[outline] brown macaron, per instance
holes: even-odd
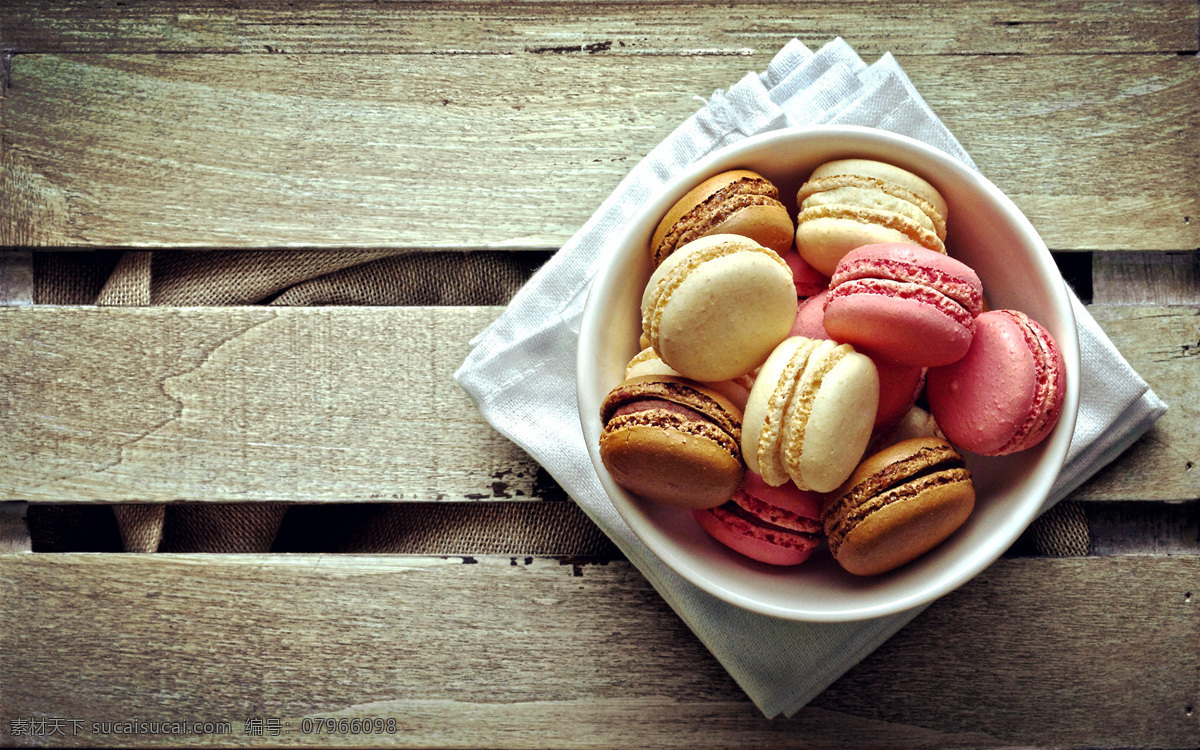
[[[895,444],[863,460],[845,483],[836,491],[827,496],[822,506],[822,518],[831,554],[845,570],[858,575],[874,575],[890,571],[915,559],[940,544],[962,525],[973,510],[976,492],[963,458],[947,441],[937,438],[916,438]]]
[[[626,380],[611,391],[601,406],[601,419],[604,425],[600,438],[600,455],[613,480],[633,493],[654,501],[680,508],[699,509],[714,507],[727,501],[741,484],[744,472],[740,449],[742,412],[726,398],[696,382],[677,377],[648,375]]]
[[[713,234],[735,234],[748,237],[780,254],[791,248],[794,234],[794,225],[788,211],[779,199],[779,192],[775,185],[757,173],[747,170],[732,170],[707,179],[674,204],[660,222],[651,240],[650,247],[653,265],[657,266],[679,247],[701,237]]]

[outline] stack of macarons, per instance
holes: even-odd
[[[694,187],[663,216],[647,248],[654,268],[641,299],[642,347],[602,406],[601,458],[615,482],[650,500],[689,510],[714,539],[752,559],[771,565],[797,565],[822,545],[851,574],[874,575],[897,569],[941,543],[964,523],[974,506],[974,489],[962,452],[993,456],[1029,449],[1046,438],[1059,418],[1065,389],[1062,356],[1047,329],[1017,310],[987,310],[983,284],[974,270],[946,253],[948,203],[932,184],[916,174],[883,162],[851,158],[824,163],[807,175],[790,209],[770,180],[746,169],[720,173]]]

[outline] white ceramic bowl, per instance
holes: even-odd
[[[987,179],[935,147],[890,132],[849,126],[782,129],[746,139],[703,159],[673,181],[649,203],[608,248],[586,302],[578,348],[578,400],[583,430],[596,471],[616,509],[646,546],[684,578],[718,598],[751,611],[801,621],[851,621],[883,616],[927,603],[960,586],[987,567],[1009,547],[1036,516],[1065,460],[1078,409],[1079,353],[1076,324],[1066,287],[1043,241],[1018,208]],[[623,379],[625,365],[638,350],[641,294],[650,274],[648,242],[660,218],[684,193],[707,177],[732,168],[750,168],[775,183],[794,218],[796,191],[813,167],[829,160],[854,157],[877,159],[905,168],[929,180],[949,202],[947,250],[977,271],[992,307],[1020,309],[1044,325],[1058,341],[1066,364],[1067,388],[1062,416],[1051,436],[1033,449],[1002,458],[967,456],[978,494],[975,510],[963,527],[935,550],[894,572],[874,577],[858,577],[842,571],[823,547],[801,566],[780,568],[758,563],[728,549],[707,535],[687,512],[656,504],[629,493],[612,480],[599,458],[600,406],[606,394]]]

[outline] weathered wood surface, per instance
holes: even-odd
[[[569,2],[562,0],[526,2],[268,2],[243,5],[211,0],[112,3],[43,1],[21,3],[8,10],[0,40],[5,48],[20,52],[69,52],[382,53],[442,54],[517,53],[644,55],[738,55],[750,50],[778,48],[794,37],[816,44],[840,34],[865,54],[941,55],[954,54],[1038,54],[1196,51],[1197,8],[1193,0],[1083,1],[1047,3],[953,0],[944,2],[855,0],[822,7],[777,0],[737,3],[691,2],[682,13],[678,2]]]
[[[923,746],[1116,746],[1195,747],[1200,739],[1200,610],[1200,556],[1002,560],[971,583],[936,604],[792,719],[766,720],[635,569],[624,562],[579,566],[543,558],[448,558],[325,556],[146,556],[30,555],[0,557],[0,642],[0,687],[11,715],[83,719],[81,735],[63,744],[105,744],[113,738],[90,734],[93,720],[231,722],[233,737],[188,737],[194,744],[383,744],[418,747]],[[303,717],[394,718],[398,732],[381,736],[312,736],[301,733]],[[275,738],[242,736],[245,720],[278,718],[290,731]],[[31,745],[3,723],[0,742]],[[133,746],[161,745],[162,737],[121,737]]]
[[[324,247],[555,248],[572,235],[642,156],[699,106],[695,98],[733,84],[748,71],[765,68],[775,47],[740,57],[476,55],[15,55],[9,60],[4,105],[0,244],[17,246],[124,247]],[[913,56],[902,61],[915,84],[988,175],[1018,203],[1054,250],[1193,250],[1200,245],[1200,203],[1194,167],[1200,155],[1200,57],[1173,54]]]
[[[488,426],[451,376],[467,353],[467,341],[498,314],[499,308],[116,308],[26,307],[0,309],[0,428],[6,436],[6,450],[0,456],[0,499],[46,502],[295,501],[538,499],[548,488],[531,459]],[[1077,493],[1085,499],[1185,500],[1200,497],[1200,416],[1193,394],[1200,315],[1195,308],[1094,307],[1098,318],[1133,365],[1173,408],[1137,447]]]

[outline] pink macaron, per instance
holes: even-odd
[[[830,279],[815,269],[794,249],[780,255],[787,264],[792,272],[794,285],[799,299],[807,299],[828,289]]]
[[[779,487],[769,486],[758,474],[747,471],[742,484],[729,501],[714,508],[693,511],[693,515],[702,527],[717,540],[734,550],[757,561],[778,566],[797,565],[805,561],[824,539],[820,517],[821,497],[819,493],[799,490],[791,481]]]
[[[834,340],[854,345],[857,349],[904,364],[927,367],[945,365],[960,359],[969,348],[974,330],[974,319],[982,310],[982,285],[976,273],[962,262],[943,254],[913,244],[887,243],[860,247],[847,254],[837,265],[826,301],[824,326]]]
[[[876,365],[880,384],[879,403],[873,430],[877,433],[892,426],[911,409],[924,386],[926,368],[902,364],[865,352]],[[801,336],[814,339],[832,339],[824,326],[826,291],[801,302],[789,336]]]
[[[949,441],[962,449],[983,455],[1003,455],[1027,449],[1039,443],[1049,434],[1061,414],[1065,388],[1064,362],[1056,342],[1046,329],[1023,313],[1012,310],[996,310],[977,316],[974,336],[966,355],[953,364],[930,369],[928,376],[928,396],[931,412]]]

